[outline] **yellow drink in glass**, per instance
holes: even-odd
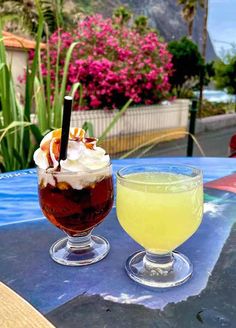
[[[202,220],[203,208],[203,193],[202,172],[195,168],[183,165],[161,164],[158,165],[132,166],[121,169],[117,174],[117,214],[120,224],[124,229],[134,240],[145,248],[145,251],[139,251],[130,256],[127,260],[125,268],[129,276],[134,280],[146,286],[161,288],[173,287],[181,284],[188,280],[192,274],[193,268],[191,263],[186,256],[173,250],[189,238],[198,228]]]
[[[203,194],[202,185],[197,184],[192,181],[191,177],[169,173],[135,173],[129,175],[127,182],[118,182],[117,187],[117,214],[121,225],[128,234],[136,241],[146,249],[158,253],[168,253],[180,245],[192,235],[197,229],[201,223],[202,213]]]

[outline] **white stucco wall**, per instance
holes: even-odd
[[[24,95],[24,89],[25,91],[24,82],[23,84],[18,81],[18,77],[20,76],[24,76],[24,74],[27,63],[28,52],[23,50],[12,48],[7,48],[7,56],[8,64],[10,65],[16,92],[22,95]]]
[[[110,137],[128,134],[137,133],[148,131],[156,131],[177,128],[187,128],[190,101],[186,99],[178,99],[170,103],[148,106],[140,106],[136,108],[130,107],[118,121],[108,135]],[[85,121],[93,123],[94,136],[100,136],[105,129],[111,122],[117,112],[116,110],[107,112],[103,110],[91,110],[89,111],[83,111],[73,112],[71,118],[71,126],[82,126]]]

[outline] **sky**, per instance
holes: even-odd
[[[230,48],[230,45],[226,43],[236,43],[236,0],[209,0],[209,7],[208,30],[215,49],[218,55],[221,55],[222,48],[226,49]]]

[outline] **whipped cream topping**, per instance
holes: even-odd
[[[85,131],[80,128],[70,128],[69,139],[68,143],[67,156],[67,160],[60,160],[60,165],[61,171],[80,172],[86,172],[101,169],[109,165],[110,161],[110,157],[106,153],[104,149],[96,146],[97,139],[93,138],[85,138]],[[37,166],[42,169],[52,169],[57,170],[59,163],[60,145],[61,133],[61,129],[57,129],[47,134],[43,139],[40,144],[40,148],[35,151],[34,156],[34,160]]]
[[[103,148],[96,146],[97,139],[93,138],[86,138],[84,129],[79,128],[70,128],[66,160],[60,160],[60,171],[59,168],[59,159],[61,135],[61,129],[54,130],[46,135],[40,143],[40,148],[35,151],[34,156],[34,160],[39,169],[39,182],[45,186],[49,183],[54,186],[58,182],[66,182],[74,188],[77,189],[81,189],[87,185],[95,182],[111,174],[110,159]]]

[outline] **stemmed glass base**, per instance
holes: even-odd
[[[109,242],[104,238],[99,236],[91,235],[91,231],[90,233],[84,236],[74,237],[68,236],[57,241],[51,246],[50,250],[50,254],[53,260],[61,264],[71,266],[82,266],[92,264],[97,262],[103,259],[108,253],[110,249]]]
[[[177,286],[182,284],[188,280],[191,276],[193,271],[192,265],[188,258],[182,254],[178,252],[172,252],[167,254],[161,255],[154,254],[147,251],[140,251],[133,254],[127,259],[125,268],[129,277],[135,281],[143,285],[156,288],[167,288]]]

